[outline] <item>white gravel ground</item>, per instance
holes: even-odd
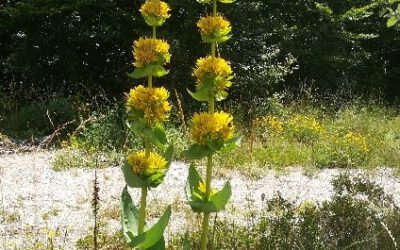
[[[56,172],[51,169],[51,162],[54,152],[37,152],[20,154],[0,155],[0,249],[12,249],[15,244],[23,248],[33,245],[36,239],[40,239],[45,243],[48,234],[46,230],[59,231],[61,235],[55,237],[57,244],[67,249],[75,249],[75,242],[88,233],[93,223],[91,203],[91,195],[93,188],[94,170],[73,169],[61,172]],[[267,199],[272,197],[279,191],[285,199],[297,201],[307,199],[312,199],[318,202],[329,199],[332,191],[330,180],[341,172],[336,169],[322,170],[315,173],[311,176],[303,174],[302,169],[292,169],[285,174],[268,171],[262,179],[256,180],[251,180],[234,171],[228,173],[226,178],[231,180],[233,195],[228,211],[224,216],[229,216],[231,211],[245,211],[249,205],[254,209],[260,208],[263,203],[260,197],[264,194]],[[173,204],[175,212],[168,232],[184,231],[187,227],[185,222],[189,209],[185,204],[184,186],[187,175],[188,166],[184,163],[174,162],[171,167],[162,185],[149,193],[149,213],[153,215],[161,214],[166,204]],[[119,197],[124,184],[122,173],[118,167],[112,167],[98,171],[100,187],[101,211],[118,211]],[[396,202],[400,204],[400,181],[392,174],[392,170],[383,168],[372,172],[367,173],[373,180],[382,185],[387,193],[393,195]],[[119,220],[109,217],[109,226],[115,230],[119,227]],[[139,191],[131,190],[132,198],[137,201],[139,197]],[[225,180],[216,180],[213,185],[221,186]],[[352,169],[351,174],[357,174],[365,171]]]

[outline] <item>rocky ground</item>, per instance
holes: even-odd
[[[40,151],[36,152],[0,154],[0,249],[12,249],[16,247],[26,249],[37,244],[48,244],[49,239],[53,239],[55,245],[68,249],[75,249],[76,241],[89,233],[93,224],[92,201],[94,170],[82,169],[72,169],[60,172],[52,171],[51,163],[55,153],[51,151]],[[318,202],[329,199],[332,192],[331,179],[343,170],[333,169],[323,170],[306,175],[300,168],[293,168],[284,173],[272,171],[266,171],[262,178],[256,180],[248,178],[236,171],[225,172],[223,176],[214,182],[214,186],[222,186],[225,179],[229,179],[232,185],[233,195],[227,212],[222,215],[228,217],[233,213],[241,215],[249,209],[256,210],[263,206],[262,196],[268,199],[280,192],[283,197],[295,201],[312,199]],[[174,214],[168,230],[169,233],[184,231],[189,227],[187,221],[195,219],[185,203],[184,187],[188,169],[188,164],[176,162],[171,167],[163,184],[156,189],[150,191],[148,212],[150,216],[155,218],[162,213],[165,208],[166,204],[173,204]],[[124,184],[122,173],[118,167],[111,167],[97,171],[100,190],[100,219],[111,231],[119,229],[119,197]],[[386,192],[393,195],[396,202],[400,204],[400,182],[390,169],[381,168],[372,172],[368,172],[361,170],[351,170],[352,175],[364,173],[383,186]],[[140,193],[136,190],[130,190],[133,199],[137,201]]]

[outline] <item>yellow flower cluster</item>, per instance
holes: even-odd
[[[165,41],[160,39],[150,38],[139,38],[139,40],[135,41],[133,47],[133,53],[135,60],[134,65],[137,67],[144,67],[150,64],[157,64],[161,65],[170,61],[169,47],[170,48],[169,44]]]
[[[130,90],[127,101],[127,106],[128,112],[133,110],[137,110],[143,112],[145,120],[147,119],[149,126],[153,126],[159,123],[163,122],[167,120],[169,116],[169,112],[171,109],[171,105],[167,100],[169,96],[168,92],[164,87],[156,88],[147,88],[141,85],[140,85]]]
[[[281,121],[278,117],[274,116],[264,116],[266,117],[257,118],[256,121],[256,125],[258,125],[262,127],[266,127],[272,131],[270,132],[281,133],[282,133],[284,128],[283,127],[283,121]]]
[[[312,116],[302,115],[296,115],[290,119],[288,123],[289,127],[296,132],[306,132],[315,133],[317,134],[323,131],[323,128],[320,123],[316,118]]]
[[[230,79],[233,72],[230,65],[227,61],[222,58],[216,57],[214,58],[209,56],[207,57],[198,59],[194,73],[198,80],[198,83],[201,84],[211,79],[215,79],[217,77],[228,80]],[[227,81],[220,81],[216,84],[220,85],[215,87],[217,88],[215,89],[222,90],[226,87],[228,87],[231,85],[227,85]]]
[[[225,19],[221,16],[220,15],[216,16],[209,16],[203,17],[198,21],[197,25],[200,30],[201,33],[207,35],[217,35],[215,36],[228,35],[231,31],[231,29],[230,22]]]
[[[160,26],[165,20],[171,16],[169,13],[171,10],[168,4],[162,1],[158,0],[146,0],[146,2],[141,6],[140,11],[143,16],[145,19],[146,23],[147,23],[152,26]]]
[[[149,156],[147,158],[144,150],[139,152],[136,152],[131,154],[127,157],[127,161],[128,165],[132,168],[133,173],[140,175],[149,176],[159,171],[161,171],[165,170],[167,165],[167,161],[160,155],[156,153],[151,152]]]
[[[361,151],[367,152],[369,151],[369,147],[368,144],[366,137],[359,133],[350,131],[344,135],[344,143],[349,146],[358,147],[356,148],[363,150]]]
[[[191,132],[191,136],[194,141],[199,144],[204,144],[211,141],[216,140],[221,140],[225,141],[233,138],[234,132],[233,117],[229,114],[222,111],[213,114],[205,113],[206,112],[195,114],[192,119]]]

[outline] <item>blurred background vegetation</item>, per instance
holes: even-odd
[[[221,7],[234,28],[232,41],[219,46],[222,54],[232,62],[236,76],[235,84],[229,101],[243,105],[247,109],[252,109],[254,103],[276,91],[289,90],[293,93],[298,93],[301,87],[308,86],[324,96],[330,93],[340,93],[346,97],[351,94],[379,93],[387,100],[395,100],[400,94],[399,76],[400,72],[399,26],[387,28],[385,19],[378,14],[390,4],[382,0],[319,1],[303,0],[298,1],[284,0],[249,0],[236,2],[232,8]],[[128,78],[126,73],[133,71],[131,47],[134,40],[149,31],[138,10],[142,1],[131,0],[97,1],[91,0],[20,0],[16,1],[2,1],[0,13],[0,32],[1,38],[0,50],[1,94],[12,99],[9,108],[14,109],[34,100],[52,98],[54,94],[65,96],[80,96],[91,99],[100,89],[108,96],[119,98],[133,85],[142,83]],[[160,29],[160,37],[166,38],[171,45],[173,55],[169,74],[162,84],[181,93],[186,103],[194,105],[185,90],[193,87],[194,80],[191,74],[196,59],[205,54],[208,48],[202,45],[195,25],[198,18],[208,12],[202,6],[191,0],[171,0],[172,14],[164,29]]]
[[[232,62],[235,74],[234,86],[228,99],[219,105],[235,114],[237,127],[246,136],[245,145],[254,155],[237,154],[238,162],[259,159],[281,166],[301,164],[371,165],[363,161],[380,162],[373,157],[366,158],[365,154],[375,151],[379,142],[381,151],[392,152],[386,162],[389,166],[398,159],[400,131],[397,129],[400,91],[400,24],[387,28],[387,18],[380,14],[389,7],[396,10],[396,4],[382,0],[353,0],[345,1],[323,0],[247,0],[235,2],[230,8],[220,7],[234,27],[232,40],[218,47],[218,51]],[[97,1],[93,0],[9,0],[0,2],[0,132],[16,139],[35,141],[36,137],[44,147],[53,144],[105,151],[133,148],[140,143],[127,131],[124,120],[124,94],[133,86],[144,83],[140,80],[132,80],[126,75],[133,70],[132,42],[141,35],[150,34],[138,10],[143,1],[132,0]],[[186,135],[187,117],[203,107],[191,99],[186,90],[195,88],[192,72],[196,59],[206,54],[209,47],[202,45],[196,26],[197,19],[209,11],[193,0],[170,0],[172,16],[158,34],[171,44],[172,56],[168,75],[162,79],[162,85],[169,89],[174,108],[169,126],[169,135],[179,148],[185,148],[188,139]],[[339,138],[348,136],[350,141],[362,141],[354,147],[335,143],[334,134]],[[274,122],[282,123],[282,131],[276,130]],[[332,146],[338,150],[340,156],[332,154]],[[369,149],[362,149],[363,141],[367,141]],[[276,152],[289,152],[282,156]],[[264,151],[258,152],[257,145]],[[397,12],[389,12],[392,17]]]

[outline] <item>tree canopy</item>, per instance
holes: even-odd
[[[221,44],[217,47],[231,61],[236,73],[230,99],[248,101],[266,97],[275,91],[285,89],[298,90],[300,86],[311,86],[321,92],[348,90],[360,93],[373,93],[380,92],[389,99],[400,97],[400,35],[398,26],[387,28],[385,19],[378,14],[390,5],[382,0],[351,0],[347,1],[325,0],[268,0],[236,1],[230,8],[221,7],[234,28],[232,43]],[[94,0],[20,0],[2,2],[0,13],[0,72],[2,93],[10,93],[27,100],[55,92],[71,95],[100,87],[109,95],[119,96],[131,86],[140,83],[129,78],[126,73],[132,71],[132,42],[147,31],[145,23],[138,11],[141,1],[135,0],[98,1]],[[193,0],[170,0],[173,16],[165,25],[165,31],[159,34],[170,42],[173,55],[169,73],[162,81],[164,86],[177,89],[185,96],[187,89],[193,88],[192,68],[197,58],[207,53],[207,47],[200,44],[195,20],[206,13],[203,7]]]

